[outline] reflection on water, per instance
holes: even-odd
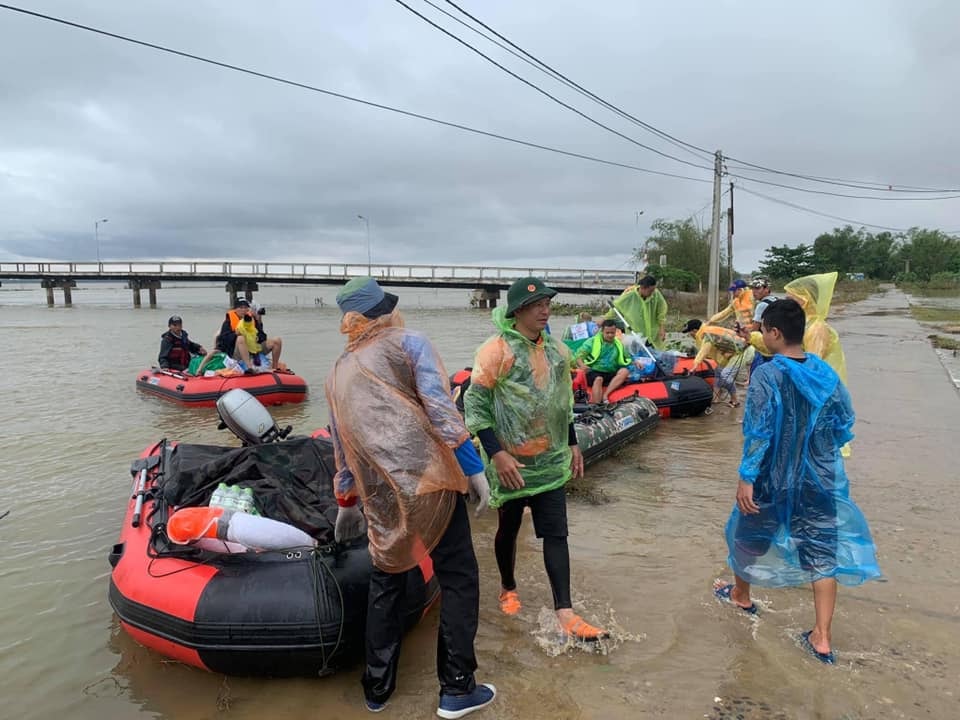
[[[483,717],[561,720],[567,718],[946,718],[955,716],[960,675],[960,537],[954,444],[959,415],[957,399],[899,292],[848,309],[837,323],[848,357],[859,435],[849,467],[854,495],[872,523],[888,582],[842,591],[834,630],[840,667],[824,668],[798,651],[794,637],[813,622],[809,589],[758,591],[761,617],[752,619],[716,602],[709,589],[714,578],[727,575],[722,529],[733,500],[741,440],[738,410],[719,406],[712,416],[670,421],[590,470],[582,489],[599,503],[572,499],[569,518],[575,604],[581,612],[613,629],[614,638],[602,651],[560,644],[550,628],[551,601],[538,542],[526,524],[518,552],[518,579],[525,609],[514,619],[497,610],[498,579],[492,549],[496,520],[491,511],[472,522],[481,575],[481,619],[477,647],[481,680],[495,682],[502,695]],[[119,629],[107,602],[107,552],[114,541],[130,487],[129,464],[144,446],[163,437],[211,443],[229,442],[212,409],[184,409],[134,391],[135,373],[154,361],[167,316],[177,311],[194,338],[208,343],[222,318],[223,290],[163,288],[161,309],[132,311],[127,290],[101,288],[75,293],[75,308],[45,308],[41,291],[0,292],[0,324],[24,358],[21,370],[0,376],[0,511],[13,511],[0,522],[0,598],[0,672],[5,717],[113,720],[138,715],[162,718],[364,718],[357,669],[324,680],[227,679],[178,665],[136,645]],[[322,382],[342,345],[331,289],[325,289],[326,308],[313,306],[314,288],[266,288],[257,297],[268,305],[267,329],[284,337],[284,360],[311,384],[307,403],[271,409],[278,423],[305,433],[327,422]],[[469,364],[475,347],[493,330],[484,312],[467,310],[462,292],[403,294],[407,323],[433,337],[450,370]],[[399,689],[389,709],[393,717],[427,717],[437,700],[434,661],[437,616],[435,612],[405,640]]]

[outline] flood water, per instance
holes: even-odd
[[[960,398],[900,292],[890,291],[842,309],[835,321],[846,350],[858,423],[848,471],[853,495],[871,522],[886,580],[841,592],[833,631],[839,666],[824,667],[798,650],[794,636],[813,625],[809,588],[757,592],[763,613],[754,620],[714,601],[710,587],[715,577],[728,575],[722,531],[736,489],[741,409],[719,407],[708,417],[667,421],[613,458],[590,468],[583,484],[593,501],[570,500],[570,536],[575,604],[587,617],[605,622],[615,634],[603,653],[558,648],[549,629],[550,597],[537,541],[525,526],[518,557],[518,580],[525,607],[518,618],[504,618],[497,609],[498,578],[492,548],[495,519],[492,512],[473,522],[482,590],[477,678],[498,685],[496,704],[475,717],[533,720],[667,718],[795,719],[952,718],[960,716],[960,543],[957,430],[960,425]],[[142,717],[181,719],[365,718],[358,669],[315,681],[224,678],[171,662],[137,645],[120,631],[107,601],[109,549],[117,537],[130,485],[129,464],[145,446],[161,438],[229,444],[211,409],[183,409],[135,392],[135,372],[154,363],[168,315],[181,314],[193,339],[208,344],[222,317],[223,288],[163,288],[158,309],[131,309],[129,291],[105,287],[74,291],[75,308],[45,308],[42,291],[0,288],[0,328],[11,343],[0,383],[0,513],[11,511],[0,523],[0,718],[102,720]],[[284,337],[284,360],[312,385],[308,403],[272,409],[277,421],[304,432],[327,423],[322,383],[342,343],[331,290],[266,286],[255,298],[268,306],[267,331]],[[475,347],[492,331],[486,312],[468,310],[466,293],[407,290],[400,295],[408,326],[428,332],[451,371],[470,362]],[[434,660],[436,612],[405,640],[398,690],[383,718],[432,718],[436,699]],[[555,333],[568,321],[556,318]]]

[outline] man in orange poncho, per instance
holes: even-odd
[[[396,685],[403,621],[403,591],[406,571],[419,572],[418,565],[429,557],[441,588],[441,611],[436,666],[441,688],[437,714],[443,718],[460,718],[491,703],[497,693],[493,685],[476,685],[474,643],[478,622],[479,598],[478,569],[463,495],[470,489],[484,507],[489,503],[489,488],[480,458],[452,399],[447,374],[430,341],[422,334],[404,329],[395,295],[384,292],[372,277],[352,279],[336,297],[343,314],[340,331],[348,337],[345,351],[336,361],[326,383],[337,469],[334,484],[339,507],[334,536],[339,543],[363,536],[365,523],[373,567],[369,590],[366,635],[366,668],[362,681],[367,707],[372,713],[383,710]]]

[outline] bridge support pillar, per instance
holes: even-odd
[[[243,292],[245,297],[249,302],[253,302],[253,293],[259,289],[257,281],[231,281],[226,284],[226,291],[229,295],[230,308],[236,307],[239,293]]]
[[[148,295],[149,305],[151,309],[155,309],[157,306],[157,290],[162,287],[161,281],[157,279],[150,279],[141,281],[141,286],[148,290]]]
[[[471,301],[471,305],[483,309],[492,309],[497,307],[497,302],[500,297],[500,289],[475,289]]]
[[[140,279],[130,279],[127,284],[127,288],[132,289],[133,303],[133,308],[141,308],[141,291],[143,283]]]
[[[46,290],[46,299],[48,307],[52,307],[55,305],[54,292],[55,287],[63,290],[64,296],[64,307],[72,307],[72,288],[76,287],[76,280],[65,280],[45,279],[41,281],[41,287]]]

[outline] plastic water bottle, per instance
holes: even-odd
[[[236,497],[232,488],[224,483],[220,483],[212,495],[210,500],[209,505],[231,510],[236,510]]]
[[[253,515],[259,515],[254,502],[254,497],[252,488],[248,487],[242,487],[234,486],[236,507],[234,509]]]

